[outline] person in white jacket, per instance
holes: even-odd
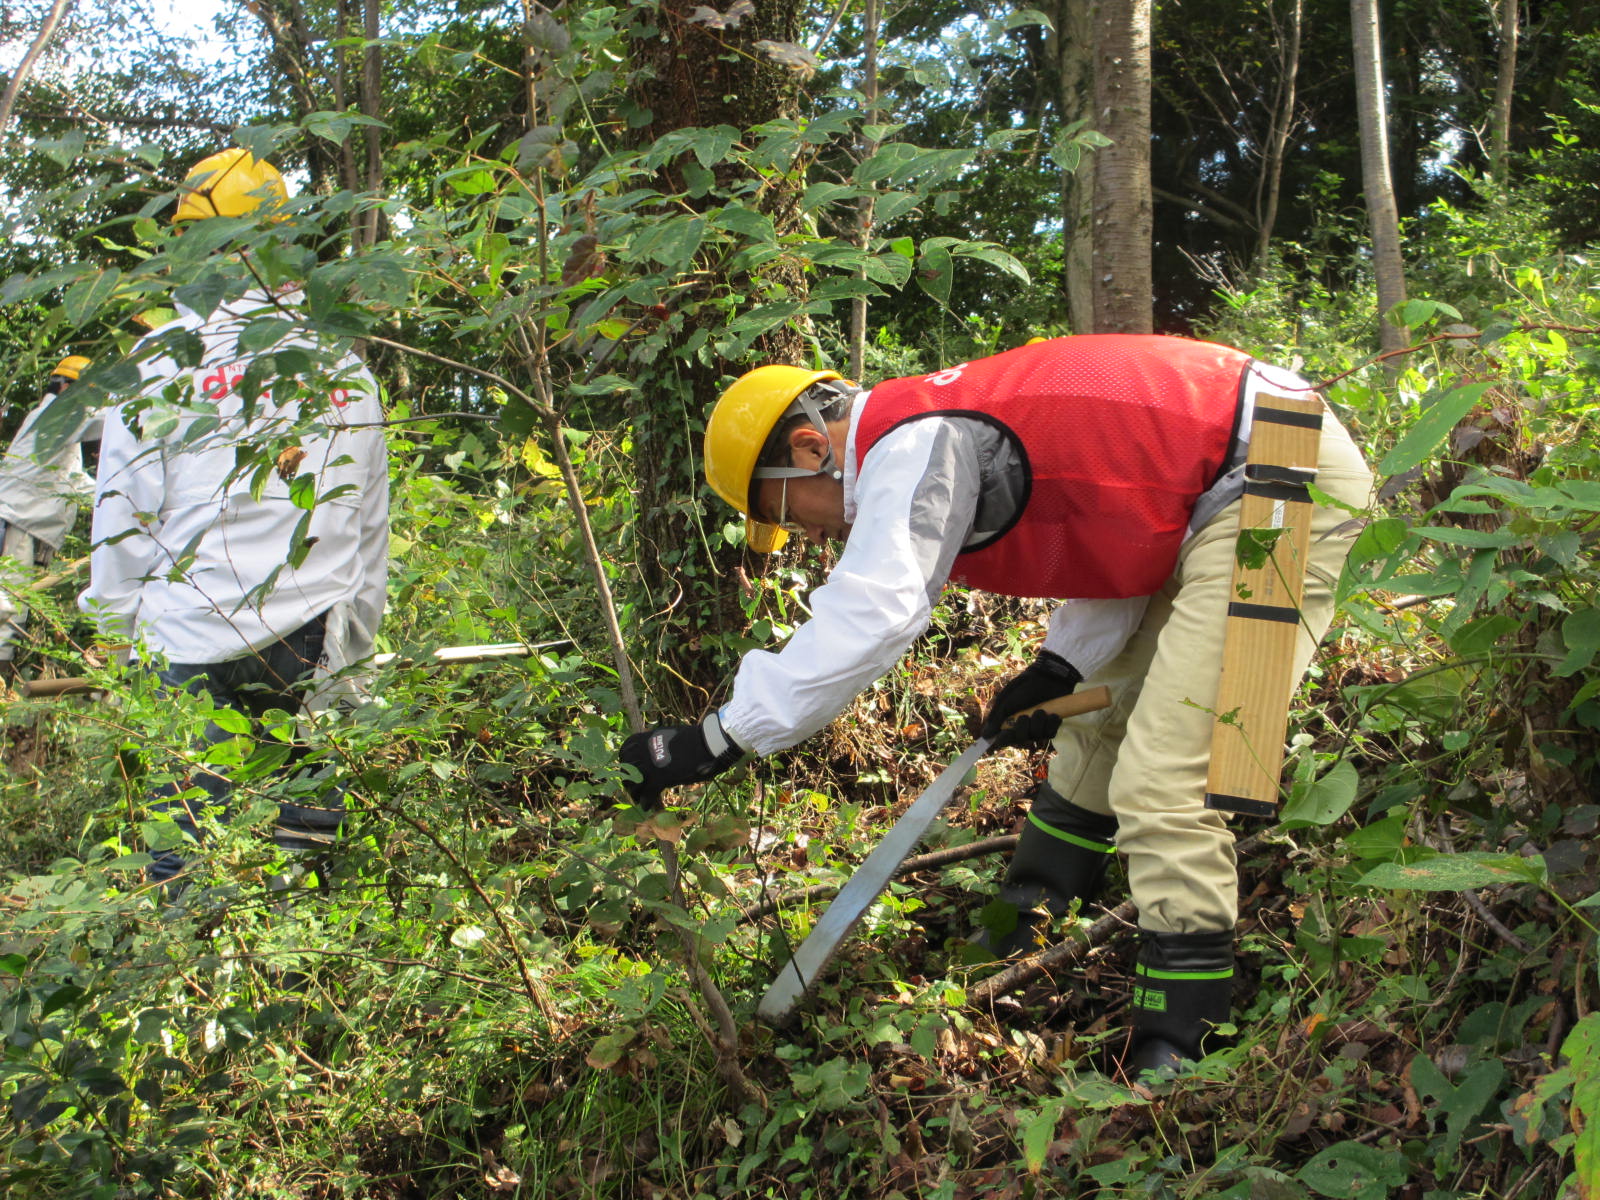
[[[144,383],[137,397],[110,411],[104,425],[92,527],[91,582],[79,601],[108,639],[131,642],[167,688],[208,692],[215,703],[257,719],[274,708],[294,715],[319,665],[353,663],[369,655],[386,600],[389,476],[379,391],[371,374],[346,348],[307,326],[297,284],[246,292],[204,316],[180,305],[176,320],[154,331],[133,351]],[[190,173],[176,220],[243,215],[286,199],[279,173],[239,150],[200,162]],[[200,757],[185,780],[151,797],[189,839],[198,837],[196,819],[207,806],[226,816],[232,783]],[[280,845],[303,847],[331,838],[342,818],[342,802],[325,805],[280,805]],[[264,353],[315,365],[296,380],[267,374],[257,391],[250,367]],[[181,853],[168,846],[157,853],[148,877],[165,883],[185,867]],[[199,366],[184,367],[163,351],[188,334],[199,340]],[[240,334],[264,319],[282,322],[267,344],[254,335],[245,349]],[[211,744],[233,736],[213,724],[205,739]]]
[[[79,414],[65,437],[41,438],[41,418],[60,394],[77,381],[92,360],[78,354],[65,357],[52,371],[41,399],[28,413],[0,461],[0,559],[11,560],[0,572],[0,664],[11,664],[29,615],[25,590],[29,568],[46,566],[71,530],[80,508],[93,491],[93,481],[84,468],[84,446],[101,438],[101,415],[97,409]],[[55,446],[49,453],[41,453],[41,439]]]
[[[1244,491],[1264,488],[1309,500],[1305,483],[1244,478],[1248,441],[1263,422],[1297,423],[1256,405],[1258,394],[1315,395],[1307,382],[1233,348],[1171,336],[1089,335],[1051,339],[923,376],[882,381],[866,392],[831,372],[773,365],[746,374],[724,393],[707,422],[704,463],[711,488],[747,517],[748,545],[773,550],[789,532],[845,545],[825,584],[810,595],[811,616],[779,651],[750,650],[741,661],[728,703],[696,724],[660,727],[626,739],[618,758],[639,774],[629,790],[638,804],[653,805],[665,789],[714,777],[748,753],[769,754],[808,738],[899,659],[924,629],[947,580],[1002,594],[1060,600],[1034,662],[996,692],[983,723],[986,737],[1056,747],[1000,891],[1021,916],[1009,949],[1027,947],[1049,919],[1096,899],[1114,851],[1124,854],[1141,929],[1128,1068],[1134,1072],[1199,1057],[1230,1010],[1238,884],[1231,829],[1206,798],[1206,773]],[[1302,672],[1333,614],[1333,587],[1351,543],[1347,511],[1316,503],[1296,657]],[[1324,410],[1316,488],[1348,507],[1367,503],[1372,476],[1345,429]],[[1005,721],[1086,682],[1109,686],[1111,707],[1073,722],[1034,712],[1003,732]]]

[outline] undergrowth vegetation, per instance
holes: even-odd
[[[1044,610],[951,591],[918,651],[819,739],[648,816],[622,806],[613,748],[625,729],[615,672],[605,665],[573,522],[541,453],[503,448],[444,420],[406,425],[396,481],[394,601],[372,704],[308,731],[313,756],[290,781],[275,773],[288,724],[212,751],[242,781],[238,819],[213,832],[198,881],[173,902],[140,885],[140,868],[172,832],[142,812],[142,795],[193,756],[187,734],[208,716],[82,657],[63,589],[43,604],[35,654],[100,680],[104,696],[9,702],[4,715],[7,892],[0,960],[0,1094],[10,1131],[0,1177],[11,1196],[713,1197],[1563,1197],[1594,1195],[1600,1082],[1595,955],[1600,622],[1592,545],[1600,503],[1596,275],[1583,260],[1536,257],[1442,213],[1443,243],[1479,261],[1471,294],[1411,302],[1419,346],[1386,374],[1310,305],[1271,290],[1232,294],[1214,334],[1321,377],[1386,481],[1340,584],[1342,613],[1298,705],[1282,819],[1244,829],[1241,976],[1234,1043],[1182,1077],[1137,1086],[1116,1073],[1131,962],[1131,926],[1090,913],[1055,932],[1079,943],[1073,962],[994,995],[966,953],[1037,764],[1014,751],[990,757],[925,849],[952,851],[895,883],[792,1029],[757,1024],[753,1000],[898,809],[966,745],[989,691],[1028,656]],[[826,563],[796,552],[746,582],[744,626],[714,650],[727,656],[783,636]],[[350,816],[340,845],[290,862],[262,838],[286,789],[340,788]],[[573,442],[593,521],[619,547],[632,513],[622,444],[600,429]],[[513,639],[551,643],[529,658],[453,669],[414,665],[433,645]],[[730,1007],[736,1041],[728,1043],[694,978],[702,971]]]

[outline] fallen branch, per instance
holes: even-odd
[[[1093,950],[1107,943],[1119,930],[1134,927],[1137,908],[1132,900],[1127,900],[1089,926],[1081,940],[1076,938],[1050,947],[1040,953],[1024,959],[968,989],[968,1004],[975,1006],[989,1006],[1001,996],[1055,969],[1073,964]]]
[[[1137,908],[1132,899],[1125,901],[1089,926],[1081,940],[1075,939],[1052,946],[1033,956],[1024,959],[968,989],[968,1003],[977,1006],[988,1006],[1001,996],[1055,969],[1075,963],[1094,949],[1107,943],[1119,930],[1136,927]],[[1255,834],[1237,844],[1235,857],[1242,857],[1252,851],[1260,840],[1261,835]]]

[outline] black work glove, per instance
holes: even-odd
[[[707,780],[727,769],[743,757],[744,751],[724,733],[716,714],[712,712],[699,725],[665,726],[632,735],[624,741],[618,756],[621,763],[635,768],[641,775],[640,782],[626,784],[633,802],[643,809],[658,808],[663,790]]]
[[[1048,650],[1042,650],[1033,662],[1004,685],[991,702],[980,735],[993,738],[992,748],[1015,745],[1033,749],[1042,748],[1052,740],[1060,726],[1061,717],[1047,712],[1031,713],[1006,726],[1007,719],[1019,712],[1071,693],[1082,680],[1081,674],[1062,657]]]

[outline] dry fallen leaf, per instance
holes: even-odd
[[[306,451],[298,446],[290,446],[282,451],[278,456],[276,462],[276,469],[279,476],[286,483],[292,481],[298,473],[299,466],[306,456]]]

